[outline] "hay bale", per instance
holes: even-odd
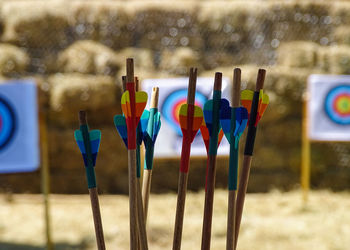
[[[115,52],[117,57],[120,59],[121,63],[121,70],[122,72],[126,72],[126,59],[129,58],[133,58],[134,60],[134,64],[135,68],[151,71],[155,69],[154,59],[154,55],[152,51],[148,49],[142,48],[133,48],[129,47]]]
[[[3,17],[5,27],[4,31],[3,40],[7,42],[14,43],[21,46],[41,50],[46,48],[55,49],[59,49],[65,47],[70,41],[70,28],[68,20],[66,3],[58,1],[39,1],[35,2],[8,2],[4,2],[1,10],[1,14]]]
[[[198,23],[205,45],[208,50],[221,49],[227,49],[233,52],[238,52],[247,41],[248,35],[248,31],[246,27],[247,20],[249,15],[249,11],[253,9],[251,3],[229,2],[203,2],[198,13]]]
[[[111,124],[113,117],[120,109],[120,102],[117,100],[120,96],[120,90],[114,82],[112,77],[104,76],[85,75],[76,73],[74,74],[58,74],[50,76],[48,79],[50,86],[50,110],[51,112],[50,119],[54,124],[66,126],[72,124],[76,124],[77,120],[77,112],[81,110],[91,111],[91,118],[89,118],[93,123],[100,124]]]
[[[339,44],[345,44],[350,45],[350,28],[348,26],[344,25],[336,28],[334,32],[334,40]]]
[[[59,54],[57,63],[59,71],[67,73],[71,73],[75,72],[89,74],[93,74],[114,75],[118,71],[120,67],[121,61],[115,54],[113,50],[103,45],[96,42],[89,40],[84,41],[78,41],[73,44]]]
[[[134,17],[132,23],[129,25],[132,27],[133,31],[134,46],[149,48],[158,51],[167,48],[172,48],[184,46],[193,48],[197,50],[201,49],[203,45],[203,41],[199,31],[196,15],[197,3],[195,2],[184,2],[181,4],[177,4],[162,2],[134,2],[136,3],[130,2],[129,8],[134,9]]]
[[[132,30],[130,25],[131,17],[127,11],[124,3],[115,1],[105,1],[101,2],[95,1],[75,1],[71,3],[70,16],[70,23],[73,28],[73,32],[75,39],[82,40],[94,40],[114,49],[118,49],[130,46],[132,42]]]
[[[199,71],[203,68],[200,62],[198,53],[193,50],[189,48],[178,48],[174,50],[166,50],[162,51],[161,57],[161,61],[159,67],[162,70],[167,72],[171,74],[180,75],[187,75],[190,67],[197,67]]]
[[[284,43],[278,48],[277,53],[278,53],[277,60],[277,64],[288,67],[305,68],[312,68],[316,66],[317,62],[317,51],[319,50],[319,46],[317,44],[310,42],[299,41],[297,42],[292,42]]]
[[[328,55],[330,68],[330,72],[336,74],[350,74],[350,46],[344,45],[340,46],[331,46],[328,50]]]
[[[9,44],[0,44],[0,74],[6,76],[18,76],[25,73],[28,68],[30,60],[30,59],[25,50]]]

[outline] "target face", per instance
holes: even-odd
[[[182,136],[181,127],[180,129],[179,120],[179,111],[181,106],[186,103],[187,99],[187,92],[188,92],[187,88],[182,88],[184,89],[180,89],[176,90],[168,95],[165,99],[161,108],[161,112],[162,116],[169,124],[176,133],[180,136]],[[196,94],[195,101],[195,105],[199,106],[199,107],[203,108],[204,104],[208,98],[203,94],[202,93],[197,91]]]
[[[350,86],[348,85],[340,85],[330,90],[327,95],[325,101],[325,110],[329,118],[334,122],[338,124],[345,125],[349,125],[350,123]]]
[[[0,151],[8,145],[13,137],[15,133],[16,129],[16,120],[15,113],[13,109],[11,104],[4,98],[0,96]]]

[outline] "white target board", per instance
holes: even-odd
[[[311,75],[308,80],[308,118],[309,122],[308,127],[308,135],[311,140],[320,141],[350,141],[350,75]]]
[[[188,87],[188,78],[173,78],[169,79],[145,79],[142,83],[142,88],[149,95],[147,108],[150,104],[150,98],[153,87],[159,87],[159,98],[158,109],[161,114],[161,128],[158,135],[155,146],[154,156],[160,158],[176,157],[181,155],[182,141],[182,134],[178,119],[178,115],[180,107],[182,104],[186,103]],[[213,92],[214,78],[202,78],[197,78],[195,104],[199,106],[203,109],[204,104],[207,100],[212,99]],[[191,146],[191,155],[200,156],[206,156],[206,148],[200,132],[198,132]],[[222,78],[222,98],[231,99],[231,88],[230,81],[226,78]],[[218,155],[229,155],[229,144],[225,138],[223,138],[218,149]]]
[[[39,151],[38,115],[37,106],[37,94],[36,83],[29,81],[9,81],[11,82],[0,83],[0,173],[5,173],[28,172],[36,170],[40,164]]]

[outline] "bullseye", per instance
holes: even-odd
[[[0,150],[1,150],[8,145],[11,141],[11,140],[15,133],[16,129],[16,120],[15,113],[13,109],[11,104],[4,98],[0,97]]]
[[[183,88],[185,89],[179,89],[169,94],[165,99],[160,109],[163,117],[176,133],[180,136],[182,135],[181,129],[179,125],[179,112],[181,105],[185,104],[187,99],[187,89]],[[203,94],[202,93],[197,91],[196,94],[196,100],[195,105],[197,105],[201,107],[202,108],[207,99],[207,97]]]
[[[346,125],[350,124],[350,86],[348,85],[341,85],[334,88],[329,91],[326,97],[325,104],[325,110],[328,116],[333,122],[338,123],[336,124]]]

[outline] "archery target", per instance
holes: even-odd
[[[15,113],[12,104],[10,104],[8,100],[7,101],[4,97],[0,96],[0,150],[1,150],[9,144],[15,133],[16,129],[16,122]]]
[[[309,139],[316,141],[350,141],[350,75],[311,75],[308,80],[308,88],[307,119],[308,123],[307,126]]]
[[[332,121],[339,124],[346,125],[350,124],[350,86],[344,85],[340,85],[330,90],[326,97],[325,104],[325,109],[328,116]]]
[[[179,111],[181,106],[187,102],[187,94],[188,90],[184,88],[182,88],[170,93],[165,99],[161,108],[161,114],[163,115],[163,119],[165,119],[174,130],[180,137],[182,134],[181,129],[179,123]],[[198,91],[196,93],[195,104],[200,107],[203,108],[204,104],[208,98],[202,93]]]
[[[0,173],[5,173],[28,172],[36,170],[39,166],[40,162],[39,139],[38,114],[37,99],[37,92],[36,85],[33,81],[27,80],[19,80],[15,81],[11,81],[0,84]]]

